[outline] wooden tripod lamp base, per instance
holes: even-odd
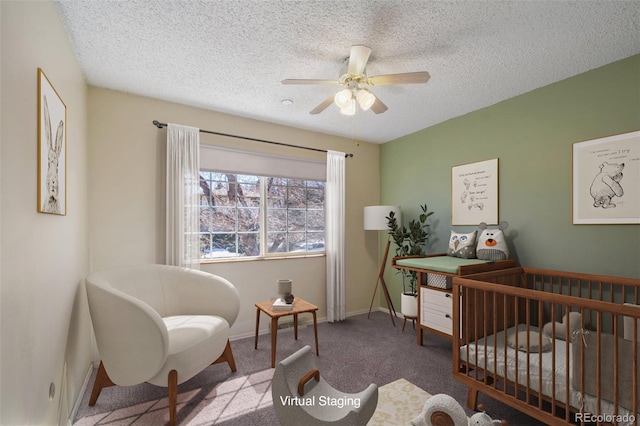
[[[399,206],[383,205],[379,206],[370,206],[364,207],[364,230],[388,230],[389,221],[394,219],[401,223],[401,210]],[[387,233],[388,237],[384,254],[380,268],[369,311],[368,319],[369,318],[376,295],[378,284],[381,284],[383,294],[384,294],[393,326],[395,327],[395,322],[394,317],[398,318],[395,309],[391,300],[387,286],[384,280],[384,273],[391,242],[391,236]]]
[[[377,290],[378,284],[381,284],[383,294],[384,294],[393,326],[395,327],[395,322],[394,317],[398,317],[391,299],[389,293],[387,286],[384,280],[384,272],[387,261],[391,241],[389,235],[387,242],[383,259],[380,268],[374,291],[369,310],[368,317],[369,318],[372,309],[376,294]]]

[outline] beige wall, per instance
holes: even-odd
[[[0,425],[66,424],[96,354],[92,352],[90,323],[82,278],[91,270],[164,260],[164,131],[152,127],[151,120],[157,119],[276,141],[351,152],[356,156],[347,161],[347,310],[351,313],[367,311],[378,267],[377,234],[363,231],[362,207],[379,202],[378,145],[364,143],[357,148],[352,140],[329,136],[96,88],[87,88],[53,2],[0,2],[1,54],[0,207]],[[37,113],[37,68],[42,67],[67,105],[67,216],[56,216],[36,213]],[[326,314],[324,257],[211,264],[202,269],[226,276],[236,283],[245,301],[233,332],[236,337],[251,334],[255,317],[252,302],[272,296],[276,278],[292,277],[297,294],[319,303],[321,318]],[[293,155],[318,155],[302,151],[267,147],[267,151]],[[235,146],[261,150],[256,144],[227,141]],[[225,143],[205,134],[202,142]],[[49,387],[52,382],[57,392],[49,401]]]
[[[379,203],[379,145],[363,143],[358,146],[351,140],[287,127],[103,89],[90,87],[88,101],[90,152],[89,166],[90,172],[89,191],[92,270],[150,262],[164,262],[164,172],[166,129],[159,130],[151,124],[153,120],[166,121],[226,133],[311,147],[351,152],[355,156],[347,160],[346,304],[349,314],[368,310],[378,268],[377,233],[363,231],[363,206]],[[319,318],[326,317],[325,257],[315,258],[214,263],[203,265],[203,270],[225,276],[239,288],[243,302],[240,315],[232,330],[234,337],[250,335],[255,327],[255,302],[274,296],[277,278],[291,278],[294,282],[294,294],[315,302],[320,307]],[[324,158],[325,154],[202,134],[201,142],[296,156]]]
[[[0,363],[0,425],[51,425],[66,422],[72,405],[79,393],[90,364],[90,326],[82,283],[89,266],[88,241],[86,110],[86,86],[78,64],[53,2],[4,2],[0,3],[1,19],[1,174],[1,214]],[[37,189],[37,67],[43,69],[67,106],[67,216],[59,216],[37,213],[36,207]],[[55,396],[49,401],[50,382],[56,386]]]

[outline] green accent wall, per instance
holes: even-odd
[[[451,225],[451,166],[499,158],[499,219],[510,222],[506,234],[512,256],[523,266],[640,278],[640,225],[572,225],[572,143],[640,130],[640,55],[636,55],[422,130],[382,145],[380,157],[381,204],[401,205],[404,224],[419,214],[419,205],[426,203],[434,213],[431,219],[430,253],[446,251]],[[396,309],[400,306],[401,278],[389,266],[385,275]],[[456,231],[469,232],[479,228],[472,226],[455,226]]]

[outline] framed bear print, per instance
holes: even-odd
[[[38,177],[37,206],[38,212],[61,215],[66,215],[66,106],[49,80],[42,69],[38,67]]]
[[[640,130],[628,133],[622,134],[581,142],[574,143],[572,148],[573,166],[573,183],[572,187],[573,209],[573,224],[640,224]]]

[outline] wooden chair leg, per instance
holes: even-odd
[[[103,387],[108,387],[116,385],[111,380],[108,375],[101,360],[99,367],[95,380],[89,402],[89,406],[94,406],[101,391]]]
[[[230,367],[232,372],[236,372],[237,370],[234,358],[231,347],[229,342],[228,340],[224,351],[222,355],[215,361],[214,360],[214,364],[226,362],[228,363]]]
[[[168,375],[168,393],[169,415],[169,425],[172,426],[176,425],[177,403],[177,389],[178,375],[176,370],[171,370]]]

